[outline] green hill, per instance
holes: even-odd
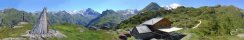
[[[110,33],[108,32],[110,31],[100,30],[89,30],[85,28],[83,28],[83,26],[76,25],[72,24],[56,24],[48,27],[51,29],[53,29],[57,30],[63,34],[67,35],[65,36],[67,37],[59,39],[57,38],[48,38],[48,40],[117,40],[119,39],[115,37],[114,34]],[[33,25],[27,24],[29,25],[22,25],[25,27],[15,28],[4,28],[0,29],[0,39],[6,38],[10,38],[10,37],[14,38],[21,37],[21,35],[24,35],[27,30],[31,30],[32,26]]]
[[[115,40],[118,38],[115,38],[113,34],[108,32],[109,31],[101,30],[89,30],[85,28],[82,26],[70,24],[63,24],[61,25],[60,23],[59,25],[55,25],[54,28],[55,29],[66,35],[67,37],[62,39],[62,40]],[[61,39],[53,38],[50,39],[53,40],[61,40]],[[82,31],[84,32],[81,32]]]
[[[117,26],[115,25],[120,23],[121,20],[122,22],[122,17],[121,19],[122,15],[121,14],[114,12],[116,11],[111,10],[107,10],[102,12],[104,14],[102,14],[96,18],[89,22],[89,25],[88,23],[87,27],[90,27],[94,26],[99,28],[107,26],[109,27],[110,26]]]
[[[2,27],[0,30],[0,39],[12,37],[20,37],[20,36],[25,34],[26,31],[31,29],[32,27],[33,26],[29,24],[27,25],[23,25],[21,26],[25,26],[20,28],[16,28]]]
[[[117,28],[125,28],[129,27],[130,28],[135,26],[143,22],[144,21],[148,20],[155,17],[161,17],[164,15],[158,12],[157,11],[161,9],[162,10],[164,11],[162,12],[170,12],[168,11],[163,9],[156,3],[152,2],[146,6],[142,11],[141,9],[139,13],[138,11],[138,14],[128,19],[123,21],[119,24]]]
[[[244,33],[242,30],[243,28],[244,30],[243,23],[244,25],[244,20],[243,13],[239,10],[241,9],[234,7],[236,6],[229,5],[231,6],[224,6],[218,5],[216,6],[206,6],[198,8],[189,7],[185,7],[183,6],[176,9],[168,10],[162,9],[154,11],[143,11],[143,13],[139,13],[139,14],[132,17],[127,20],[123,21],[119,24],[117,29],[122,29],[126,30],[132,28],[141,23],[152,18],[159,17],[169,18],[173,23],[172,26],[174,26],[184,28],[184,29],[180,31],[178,32],[185,33],[191,33],[196,34],[192,37],[195,37],[190,39],[195,40],[201,40],[199,39],[208,40],[227,40],[234,39],[239,40],[241,39],[235,36],[240,33]],[[197,21],[200,20],[202,21],[202,25],[201,23],[198,28],[194,29],[190,29],[200,22]]]
[[[31,13],[27,12],[15,9],[16,8],[7,8],[9,9],[4,9],[3,12],[0,12],[0,19],[1,21],[0,26],[4,26],[13,27],[13,26],[18,24],[20,22],[24,22],[22,21],[27,22],[33,23],[36,21],[33,19],[37,18]]]

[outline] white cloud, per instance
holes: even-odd
[[[178,7],[183,6],[177,3],[174,3],[169,6],[173,9],[176,9]]]

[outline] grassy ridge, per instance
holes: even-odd
[[[11,37],[20,37],[22,34],[23,36],[26,31],[31,29],[32,27],[32,25],[28,24],[26,25],[22,25],[25,27],[15,28],[9,28],[5,27],[0,29],[0,39]]]
[[[96,31],[98,30],[89,30],[85,28],[84,28],[81,26],[69,24],[65,24],[61,25],[54,25],[54,29],[55,29],[66,35],[67,37],[62,39],[52,38],[49,39],[52,40],[115,40],[118,38],[116,38],[111,34],[107,32],[109,31],[102,30]],[[79,32],[82,30],[84,32]]]
[[[103,30],[98,30],[100,31],[94,30],[89,30],[85,28],[83,28],[83,26],[76,25],[70,24],[59,24],[51,26],[48,28],[58,30],[60,32],[66,35],[66,37],[64,38],[59,39],[57,38],[48,38],[48,40],[117,40],[119,39],[114,36],[114,35],[107,31]],[[15,28],[1,28],[0,31],[0,39],[12,37],[13,38],[21,37],[21,35],[25,35],[24,34],[27,30],[31,30],[32,26],[33,25],[29,24],[27,25],[22,25],[25,27]],[[80,32],[81,29],[83,32]]]
[[[123,21],[117,26],[119,28],[117,29],[122,29],[126,30],[130,28],[132,28],[141,23],[152,18],[159,17],[169,18],[169,20],[173,23],[172,26],[183,28],[184,31],[180,33],[190,33],[195,34],[189,39],[198,40],[226,40],[237,39],[235,40],[241,39],[235,35],[244,33],[244,32],[242,32],[244,28],[243,26],[244,22],[244,15],[239,8],[236,7],[231,5],[229,6],[224,6],[218,5],[216,6],[205,6],[197,8],[190,7],[186,7],[182,6],[183,7],[179,7],[176,9],[168,10],[162,9],[155,11],[143,11],[143,13],[139,13],[139,14],[132,17],[127,20]],[[202,21],[198,28],[194,28],[196,29],[190,29],[199,23],[198,20],[200,20]]]

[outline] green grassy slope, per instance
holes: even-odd
[[[1,28],[0,31],[0,39],[11,37],[19,37],[24,34],[25,34],[26,31],[31,29],[32,27],[33,26],[29,24],[27,25],[22,25],[25,27],[15,28],[8,28],[4,27],[6,28]]]
[[[230,39],[236,40],[240,40],[240,38],[235,35],[239,34],[244,33],[244,32],[242,32],[244,28],[243,26],[244,22],[244,14],[240,12],[240,9],[234,6],[224,6],[218,5],[216,6],[206,6],[198,8],[187,7],[183,7],[183,6],[176,9],[170,10],[161,9],[156,11],[146,11],[143,13],[141,13],[132,17],[127,20],[123,21],[117,26],[119,28],[117,29],[122,29],[126,30],[130,28],[132,28],[141,23],[152,18],[156,18],[154,16],[164,17],[165,18],[169,18],[169,20],[173,23],[172,26],[183,28],[184,31],[180,32],[181,33],[191,33],[194,35],[189,39],[196,40],[232,40]],[[198,20],[201,20],[202,22],[199,26],[198,28],[192,29],[190,29],[199,23]]]
[[[48,38],[48,40],[117,40],[119,39],[114,36],[114,35],[107,31],[103,30],[98,30],[100,31],[94,30],[89,30],[85,28],[83,28],[83,26],[76,25],[70,24],[56,24],[58,25],[53,25],[48,28],[57,30],[62,33],[66,35],[66,37],[64,38],[59,38],[61,39],[55,38]],[[25,35],[24,34],[27,30],[31,30],[32,26],[33,25],[29,24],[27,25],[22,25],[25,27],[15,28],[1,28],[0,31],[0,39],[12,37],[13,38],[21,37],[21,35]],[[83,32],[80,32],[81,29]]]
[[[115,40],[118,38],[116,38],[111,34],[107,32],[109,31],[101,30],[98,31],[94,30],[89,30],[85,28],[84,28],[81,26],[69,24],[66,24],[62,25],[54,25],[54,27],[55,29],[60,31],[62,33],[66,35],[67,37],[62,39],[63,40]],[[52,38],[50,39],[55,40],[60,40],[60,39]],[[83,32],[80,32],[81,29]]]

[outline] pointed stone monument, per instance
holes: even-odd
[[[48,30],[48,22],[47,13],[47,9],[45,6],[44,8],[37,20],[37,21],[34,25],[32,29],[32,30],[27,31],[25,35],[23,35],[21,36],[27,37],[31,40],[45,40],[47,38],[55,37],[60,38],[67,37],[58,31],[54,30]]]
[[[39,17],[36,23],[33,27],[30,33],[30,34],[37,35],[44,35],[48,33],[48,28],[47,15],[47,8],[45,7]]]

